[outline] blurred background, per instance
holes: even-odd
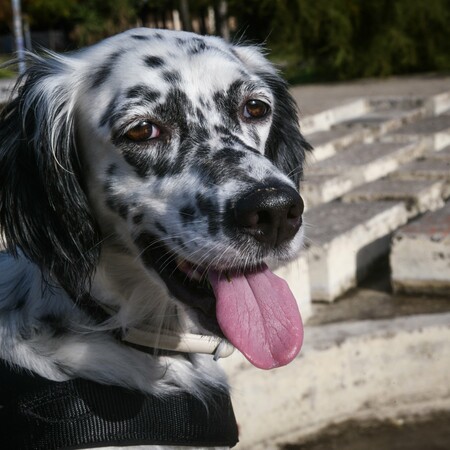
[[[94,43],[107,36],[138,26],[191,30],[198,33],[220,35],[226,39],[263,44],[270,52],[270,58],[281,67],[290,83],[343,80],[365,77],[384,77],[395,74],[448,71],[450,67],[450,41],[448,29],[450,21],[450,2],[445,0],[301,0],[117,0],[20,0],[24,46],[28,49],[48,48],[58,51],[69,50]],[[13,11],[13,0],[0,0],[0,54],[3,61],[9,59],[15,49]]]

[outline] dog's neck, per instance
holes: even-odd
[[[102,258],[94,280],[92,291],[93,301],[97,301],[103,310],[109,315],[112,326],[122,330],[122,341],[146,348],[184,353],[197,353],[214,354],[215,359],[227,357],[233,352],[234,347],[226,341],[218,337],[207,335],[197,328],[190,319],[183,307],[170,300],[170,294],[165,286],[144,267],[136,257],[119,252],[112,255],[113,249],[102,252]]]

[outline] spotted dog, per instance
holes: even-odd
[[[302,200],[298,192],[305,152],[311,148],[300,133],[296,106],[278,72],[255,46],[231,45],[218,38],[165,30],[133,29],[71,54],[29,55],[28,67],[0,118],[0,222],[5,250],[0,257],[0,379],[0,421],[2,442],[13,442],[9,448],[27,448],[26,435],[33,434],[33,448],[79,448],[105,445],[150,445],[233,446],[237,438],[217,440],[200,435],[184,441],[172,430],[149,438],[152,431],[131,431],[127,421],[142,412],[146,401],[162,402],[166,416],[174,408],[187,411],[185,421],[203,415],[209,430],[213,406],[221,404],[230,418],[229,434],[236,433],[225,376],[215,360],[237,347],[253,365],[266,370],[289,363],[300,350],[303,330],[297,304],[285,282],[267,268],[294,259],[302,245]],[[120,433],[71,439],[72,428],[64,428],[63,444],[49,445],[46,435],[74,421],[88,427],[101,418],[104,429],[118,413]],[[26,397],[34,383],[46,389],[41,404]],[[116,397],[129,406],[126,421],[114,403]],[[94,401],[103,389],[108,389],[101,407]],[[223,416],[217,429],[227,429]],[[186,397],[188,402],[180,406],[177,402]]]

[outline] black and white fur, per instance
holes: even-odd
[[[250,237],[239,237],[228,222],[234,199],[267,183],[298,189],[305,151],[309,149],[299,130],[296,106],[279,74],[255,46],[232,46],[218,38],[162,30],[134,29],[105,40],[92,47],[67,55],[30,56],[26,74],[20,79],[15,97],[4,109],[0,123],[0,225],[6,251],[0,254],[0,357],[54,381],[80,377],[108,384],[124,386],[159,395],[185,389],[203,399],[211,389],[227,389],[226,379],[211,355],[161,356],[144,353],[121,343],[111,331],[146,323],[158,330],[212,334],[195,305],[178,300],[152,264],[152,248],[158,247],[157,258],[167,265],[186,260],[193,266],[240,271],[266,260],[286,261],[293,258],[302,244],[302,231],[281,246],[263,246]],[[108,321],[100,324],[85,310],[77,302],[87,292],[92,300],[116,310]],[[126,136],[143,121],[149,121],[158,136],[143,142],[132,141]],[[258,121],[246,116],[244,107],[249,99],[256,99],[269,106],[269,113]]]

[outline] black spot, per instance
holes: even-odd
[[[203,142],[209,140],[211,136],[210,131],[206,128],[202,126],[195,124],[191,126],[191,133],[194,142]]]
[[[184,39],[180,38],[176,38],[176,43],[180,46],[182,47],[183,46],[187,43],[186,42]]]
[[[218,91],[213,94],[213,100],[219,113],[222,115],[222,121],[226,127],[235,129],[236,130],[241,130],[241,125],[239,115],[239,108],[241,99],[242,81],[238,80],[233,82],[226,91]]]
[[[221,138],[220,139],[222,144],[226,146],[232,146],[234,142],[234,140],[232,136],[230,135],[226,136],[221,136]]]
[[[152,173],[158,177],[160,177],[160,178],[165,176],[169,173],[170,169],[170,164],[169,160],[166,155],[164,158],[161,154],[160,157],[155,160],[152,166]]]
[[[248,172],[241,165],[242,160],[245,156],[246,152],[231,147],[222,149],[205,157],[196,158],[195,163],[196,168],[208,182],[218,186],[231,180],[238,180],[244,182],[250,182],[254,181],[249,176]]]
[[[208,157],[211,153],[211,149],[209,146],[205,145],[201,145],[197,147],[195,154],[196,157],[200,159],[204,159]]]
[[[203,195],[198,193],[196,197],[197,208],[203,216],[207,217],[208,223],[208,231],[211,236],[215,236],[218,232],[220,227],[220,219],[219,208],[217,202],[211,197],[207,197]]]
[[[223,135],[231,137],[233,135],[228,128],[222,125],[214,125],[214,127],[215,131],[219,134],[223,134]]]
[[[229,49],[232,55],[237,59],[242,62],[242,61],[239,56],[235,49],[233,48],[231,48]]]
[[[186,248],[185,247],[184,243],[181,238],[177,237],[173,237],[172,240],[175,244],[182,248]]]
[[[192,222],[195,219],[196,215],[196,209],[191,205],[187,205],[180,209],[179,214],[182,221],[185,224]]]
[[[218,161],[220,165],[226,166],[231,165],[238,166],[246,155],[244,151],[240,150],[236,150],[232,148],[225,148],[215,152],[213,156],[214,160]]]
[[[100,65],[100,66],[97,70],[93,75],[91,84],[91,88],[99,87],[101,85],[106,82],[110,75],[113,69],[114,65],[117,61],[123,52],[122,50],[118,50],[110,55],[108,59]]]
[[[128,214],[129,210],[129,206],[127,204],[123,203],[113,195],[108,195],[106,198],[106,205],[107,205],[109,209],[116,213],[122,218],[126,221]]]
[[[109,165],[106,172],[109,177],[112,176],[116,175],[117,173],[118,168],[117,164],[113,163],[110,165]]]
[[[26,326],[28,327],[21,327],[19,330],[19,334],[21,339],[25,341],[32,339],[35,335],[36,335],[37,331],[34,327]]]
[[[144,216],[144,214],[143,213],[139,213],[135,215],[134,215],[132,220],[134,224],[138,225],[142,223]]]
[[[212,109],[213,107],[212,101],[209,101],[209,100],[202,97],[200,97],[199,100],[200,105],[202,106],[204,110],[208,111]]]
[[[155,225],[155,228],[163,234],[167,235],[167,231],[166,229],[160,222],[156,221],[154,225]]]
[[[108,124],[112,125],[111,124],[115,115],[116,108],[118,100],[118,94],[116,94],[111,100],[108,104],[100,119],[99,126],[102,127],[106,126]]]
[[[203,156],[207,157],[211,152],[209,148],[205,143],[210,138],[210,134],[209,130],[195,123],[189,125],[187,134],[182,136],[176,159],[171,168],[170,169],[170,174],[176,174],[181,172],[186,166],[190,166]],[[194,162],[195,157],[197,158]]]
[[[213,203],[211,199],[211,198],[205,196],[197,192],[196,196],[196,200],[198,209],[202,215],[206,216],[214,212]]]
[[[208,49],[210,48],[204,41],[198,38],[196,38],[191,42],[189,50],[189,54],[193,55],[196,54],[203,52]]]
[[[26,304],[26,295],[25,295],[18,299],[14,305],[14,310],[20,310],[24,308]],[[27,295],[29,291],[28,289],[27,293]]]
[[[124,158],[127,163],[132,166],[136,174],[141,178],[146,178],[149,174],[151,170],[151,162],[148,156],[143,152],[133,147],[131,148],[124,148],[122,152]]]
[[[152,90],[148,86],[140,84],[128,89],[127,94],[126,92],[126,97],[130,99],[141,99],[147,102],[151,103],[157,100],[161,96],[160,92]]]
[[[113,186],[113,177],[116,175],[118,167],[117,165],[113,163],[106,169],[107,177],[103,186],[106,198],[106,204],[112,211],[117,213],[121,217],[126,221],[129,211],[129,205],[121,202],[114,194],[112,184]]]
[[[255,143],[255,144],[258,148],[261,142],[261,139],[256,129],[256,127],[251,127],[250,130],[250,134],[252,138]]]
[[[187,96],[180,88],[172,87],[168,93],[164,102],[156,106],[154,112],[155,116],[159,117],[162,122],[176,124],[180,131],[180,139],[183,141],[189,137],[191,133],[190,127],[188,125],[186,117],[189,115],[194,116],[194,108],[191,101]]]
[[[214,125],[214,129],[216,133],[221,135],[221,141],[227,146],[238,146],[253,153],[260,155],[258,150],[248,145],[243,141],[235,134],[230,131],[230,129],[222,125]]]
[[[154,37],[159,40],[164,40],[164,36],[160,33],[156,33],[155,32]]]
[[[144,59],[144,63],[149,67],[153,68],[157,68],[163,66],[165,63],[164,59],[160,57],[156,56],[146,56]]]
[[[40,318],[40,322],[46,326],[47,328],[51,330],[53,337],[61,336],[67,333],[68,329],[67,324],[65,319],[55,314],[46,314]]]
[[[175,71],[164,71],[162,75],[163,79],[167,82],[173,84],[179,83],[181,80],[181,76],[179,72]]]
[[[196,110],[196,116],[197,120],[201,123],[205,122],[205,117],[201,109],[197,107]]]
[[[123,203],[119,203],[117,207],[117,211],[120,217],[121,217],[125,220],[127,219],[129,210],[129,206],[128,205]]]
[[[142,35],[132,35],[131,37],[136,40],[142,40],[140,41],[146,40],[150,40],[151,38],[150,36]]]

